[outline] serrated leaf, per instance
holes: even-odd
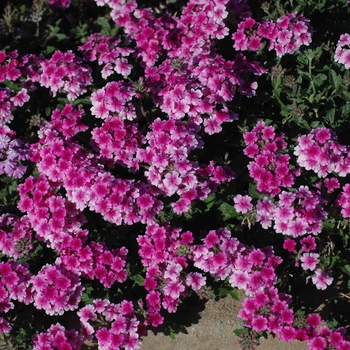
[[[242,329],[237,329],[233,330],[233,332],[236,336],[241,337],[242,337],[242,335],[248,334],[249,330],[246,328],[240,328]]]
[[[89,304],[93,304],[93,301],[94,299],[88,295],[88,294],[84,292],[81,297],[82,302],[87,305]]]
[[[343,116],[348,116],[350,112],[350,103],[348,102],[343,106],[341,108],[341,112]]]
[[[342,91],[342,95],[347,102],[350,102],[350,92],[346,91]]]
[[[239,215],[231,204],[225,202],[221,204],[218,209],[221,211],[223,220],[225,221],[235,217]]]
[[[96,22],[101,28],[101,34],[105,35],[106,36],[110,36],[112,37],[116,35],[118,31],[119,27],[118,26],[114,24],[112,28],[109,22],[109,19],[102,17],[101,17],[97,19]]]
[[[139,274],[135,275],[129,276],[129,279],[133,281],[133,282],[139,286],[144,286],[144,278]]]
[[[74,107],[75,106],[79,104],[93,105],[92,104],[91,99],[88,97],[82,97],[84,98],[79,98],[75,100],[71,103]]]
[[[20,85],[13,82],[14,81],[5,80],[3,83],[6,87],[14,92],[16,92],[16,93],[21,90],[21,86]]]
[[[335,112],[335,108],[331,108],[333,109],[327,111],[325,116],[325,120],[330,124],[333,125],[334,123]]]
[[[342,82],[342,78],[333,70],[331,70],[330,73],[330,79],[329,79],[332,85],[335,89],[338,89]]]
[[[240,300],[238,293],[238,289],[236,288],[234,288],[230,291],[229,292],[230,296],[234,299],[238,301]]]
[[[297,56],[297,61],[302,64],[305,65],[309,64],[308,63],[308,62],[307,58],[303,56],[300,54]]]
[[[49,55],[55,51],[55,47],[53,46],[47,45],[45,48],[45,54],[48,55]]]
[[[265,197],[264,195],[259,193],[256,188],[258,186],[254,183],[250,183],[248,189],[248,193],[252,198],[261,199]]]
[[[350,275],[350,265],[345,265],[341,268],[342,272],[343,272],[347,274],[348,275]]]

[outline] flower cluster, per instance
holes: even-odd
[[[283,135],[276,135],[275,130],[273,126],[266,126],[264,122],[260,120],[251,131],[244,133],[244,139],[246,146],[243,152],[250,158],[255,160],[248,163],[249,175],[257,182],[257,191],[267,194],[273,197],[280,193],[282,187],[290,187],[294,184],[295,178],[300,175],[299,169],[292,169],[289,164],[290,160],[290,156],[286,153],[282,153],[286,148],[287,144],[284,140]]]
[[[10,89],[6,88],[1,88],[0,91],[0,126],[10,123],[14,117],[12,112],[17,108],[15,107],[20,107],[24,105],[24,103],[28,102],[30,98],[27,93],[27,89],[23,88],[15,94],[12,94]]]
[[[291,341],[295,339],[295,333],[292,328],[294,317],[293,312],[289,307],[291,300],[290,296],[278,292],[277,288],[271,287],[256,293],[251,297],[245,299],[242,303],[243,308],[238,313],[239,317],[246,321],[247,326],[257,332],[267,331],[272,332],[280,338],[285,338],[282,340]]]
[[[18,259],[28,253],[33,247],[32,242],[32,238],[33,234],[32,229],[29,218],[27,216],[19,217],[14,215],[8,214],[4,214],[0,216],[0,251],[4,254],[8,256],[13,258]]]
[[[253,296],[244,300],[242,304],[243,308],[238,313],[239,317],[246,321],[247,326],[257,332],[267,331],[273,333],[280,339],[287,342],[291,342],[294,340],[307,341],[309,349],[324,349],[329,348],[344,349],[350,349],[350,343],[345,335],[345,330],[341,328],[332,331],[326,326],[321,326],[321,317],[317,314],[310,314],[306,317],[300,314],[296,314],[288,307],[292,300],[288,295],[281,293],[275,288],[271,288],[257,293]]]
[[[148,291],[147,304],[150,317],[150,323],[155,326],[161,323],[159,311],[162,307],[171,312],[175,312],[180,301],[180,295],[184,295],[185,289],[185,283],[182,277],[182,270],[187,267],[187,262],[186,257],[180,254],[182,240],[185,244],[193,242],[192,233],[182,234],[180,229],[173,229],[168,225],[161,225],[155,223],[148,225],[145,234],[137,237],[137,241],[139,246],[139,253],[142,263],[146,268],[146,278],[144,282],[145,289]],[[158,288],[162,295],[155,292]]]
[[[335,133],[326,128],[315,128],[307,135],[303,135],[298,138],[298,143],[294,150],[294,153],[297,157],[297,162],[299,165],[307,170],[313,170],[321,179],[332,173],[337,173],[339,176],[344,177],[350,173],[350,163],[349,146],[342,145],[338,142]]]
[[[123,76],[123,77],[127,76],[131,73],[132,65],[128,63],[127,59],[125,57],[130,55],[133,51],[133,49],[125,47],[118,46],[121,41],[120,39],[107,37],[96,33],[91,35],[85,43],[78,48],[83,53],[85,60],[92,62],[97,61],[99,65],[103,65],[101,73],[102,77],[105,79],[110,76],[114,72]]]
[[[82,122],[82,116],[84,111],[77,109],[70,104],[66,104],[62,110],[57,109],[52,112],[51,119],[51,127],[67,138],[75,136],[77,133],[86,131],[89,128],[84,124]]]
[[[337,203],[341,208],[341,214],[343,218],[349,218],[350,216],[350,184],[345,184],[342,189],[342,191],[339,196],[337,202]]]
[[[129,168],[134,172],[139,169],[139,161],[136,156],[136,153],[139,153],[141,147],[144,142],[144,138],[135,125],[123,120],[122,118],[110,116],[104,122],[101,127],[97,127],[92,130],[91,144],[93,145],[95,151],[98,152],[98,156],[101,162],[111,166],[112,168],[117,164]],[[120,99],[120,94],[115,97]]]
[[[259,200],[256,206],[256,219],[262,226],[265,230],[273,225],[274,231],[281,234],[295,238],[310,234],[316,235],[320,233],[322,229],[322,223],[327,217],[327,213],[323,208],[323,199],[319,192],[313,191],[306,186],[300,186],[296,191],[292,192],[282,191],[278,197],[278,202],[274,203],[266,198]]]
[[[20,200],[17,207],[22,211],[26,213],[31,225],[35,231],[35,234],[38,239],[45,242],[47,246],[53,249],[60,249],[67,238],[72,236],[78,238],[84,239],[88,233],[81,229],[81,225],[86,221],[83,215],[77,210],[75,206],[66,199],[56,193],[57,189],[57,185],[50,181],[45,176],[41,175],[36,178],[32,177],[28,177],[23,184],[19,185]]]
[[[82,326],[82,334],[85,338],[92,339],[94,335],[98,342],[98,348],[102,350],[113,349],[118,349],[122,348],[127,349],[139,349],[141,346],[141,341],[139,337],[139,329],[140,323],[135,317],[133,303],[125,300],[118,304],[114,304],[107,300],[95,299],[93,304],[85,306],[77,312]],[[99,328],[96,332],[95,328]]]
[[[135,92],[132,83],[126,83],[121,80],[119,81],[114,81],[105,85],[104,87],[91,94],[91,100],[92,104],[91,111],[93,115],[97,118],[106,119],[111,116],[112,117],[117,117],[123,120],[128,120],[132,121],[137,117],[134,104],[133,105],[132,100],[136,93]]]
[[[298,16],[296,12],[292,12],[279,18],[275,23],[269,20],[268,21],[256,22],[253,18],[249,17],[242,21],[238,25],[238,30],[231,36],[234,41],[234,48],[238,51],[244,51],[248,49],[255,51],[259,50],[262,46],[261,38],[269,39],[269,50],[274,49],[278,57],[281,57],[286,54],[292,54],[303,45],[308,46],[311,42],[312,29],[309,24],[309,20],[302,16]]]
[[[75,204],[77,209],[82,210],[87,207],[103,215],[106,220],[120,225],[123,221],[129,224],[136,222],[146,222],[154,217],[158,213],[161,208],[161,203],[152,193],[144,183],[115,177],[108,171],[104,170],[102,165],[93,154],[86,151],[75,141],[71,138],[64,138],[55,130],[50,129],[51,124],[47,123],[42,129],[40,133],[41,139],[39,143],[32,145],[33,154],[32,159],[36,161],[39,171],[58,186],[63,186],[67,193],[66,194],[68,201]],[[149,200],[153,202],[153,205],[142,208],[142,203],[137,199],[147,193]]]
[[[346,69],[350,69],[350,35],[346,33],[341,35],[336,47],[334,59],[335,61],[344,65]]]
[[[46,264],[38,273],[32,280],[32,292],[35,308],[42,309],[49,315],[62,315],[65,311],[77,309],[79,303],[84,289],[81,285],[81,282],[78,276],[68,271],[64,265],[52,265]]]
[[[8,176],[11,176],[15,178],[21,178],[26,171],[27,167],[21,164],[21,161],[29,160],[30,154],[29,149],[29,145],[23,142],[22,140],[15,138],[16,134],[6,125],[0,126],[0,175],[5,174]]]
[[[207,166],[201,165],[188,159],[191,151],[197,148],[202,148],[203,144],[198,135],[199,127],[195,124],[171,120],[163,121],[158,118],[151,124],[151,130],[146,136],[149,145],[143,150],[139,151],[138,156],[140,160],[148,164],[148,169],[145,173],[146,177],[151,184],[160,190],[163,195],[170,196],[176,194],[180,196],[179,200],[173,204],[174,211],[179,214],[188,211],[192,200],[198,199],[203,200],[221,183],[231,181],[234,177],[234,173],[227,167],[215,166],[213,162]]]
[[[50,59],[44,59],[40,61],[40,68],[41,72],[40,77],[40,85],[49,88],[51,91],[53,96],[56,96],[57,92],[62,92],[67,93],[67,98],[71,101],[75,100],[80,95],[87,91],[86,87],[92,83],[91,68],[87,66],[84,66],[82,60],[78,58],[72,51],[62,52],[57,49]]]
[[[18,66],[18,62],[17,60],[18,56],[18,52],[14,51],[8,54],[7,55],[5,51],[0,51],[0,65],[1,63],[0,78],[1,82],[5,81],[6,80],[14,81],[20,77],[21,76],[21,72]]]
[[[0,262],[0,313],[5,313],[14,308],[14,303],[10,300],[16,300],[24,303],[27,305],[33,301],[33,297],[31,293],[32,284],[32,276],[29,270],[29,265],[26,263],[18,263],[14,261],[9,262]],[[11,325],[4,318],[0,317],[0,331],[1,333],[10,331]]]
[[[21,85],[14,91],[8,88],[0,87],[0,127],[11,122],[14,117],[13,112],[17,107],[21,107],[30,100],[29,92],[36,89],[35,82],[40,81],[39,63],[42,58],[32,54],[28,54],[18,58],[18,51],[13,51],[7,54],[3,51],[0,51],[0,82],[10,81],[14,82],[19,81]]]
[[[123,247],[109,251],[103,243],[92,242],[88,245],[83,245],[81,239],[75,238],[67,238],[62,245],[60,251],[61,255],[56,259],[55,263],[63,265],[71,272],[78,276],[82,276],[91,279],[96,279],[100,281],[105,288],[109,288],[117,281],[121,283],[125,282],[127,276],[126,265],[127,249]]]
[[[222,228],[215,231],[210,231],[203,240],[203,244],[195,245],[190,248],[191,252],[190,256],[196,267],[207,273],[207,272],[219,279],[224,281],[227,277],[232,287],[237,287],[244,290],[247,295],[252,295],[260,290],[273,286],[276,282],[277,278],[274,270],[282,261],[282,259],[274,255],[274,251],[270,246],[263,249],[253,249],[240,243],[227,229]]]
[[[46,332],[40,333],[35,336],[33,340],[33,350],[42,350],[46,349],[55,350],[61,349],[80,350],[83,342],[82,338],[76,330],[67,330],[61,325],[58,323],[50,326],[50,327]]]

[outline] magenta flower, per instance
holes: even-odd
[[[257,316],[259,317],[253,318],[252,323],[252,329],[257,332],[265,331],[267,329],[268,323],[268,319],[265,317],[261,315]]]
[[[70,6],[71,2],[71,0],[49,0],[49,4],[53,6],[61,7],[66,9],[67,8]]]
[[[253,205],[251,203],[252,198],[251,197],[247,195],[243,196],[239,194],[238,195],[234,197],[234,208],[235,208],[237,212],[244,214],[253,209]]]
[[[35,335],[33,345],[33,350],[52,349],[67,349],[78,350],[82,346],[83,340],[82,338],[76,330],[67,330],[61,325],[58,323],[54,324],[45,332]]]
[[[7,333],[11,331],[12,327],[8,321],[2,317],[0,317],[0,331],[1,335],[3,333]]]
[[[290,252],[293,252],[296,246],[296,242],[292,239],[286,238],[288,239],[285,239],[283,244],[283,248]]]
[[[320,336],[315,336],[317,337],[312,338],[309,340],[308,341],[309,348],[315,350],[322,350],[326,349],[327,343],[326,339]]]
[[[61,315],[68,310],[73,310],[77,308],[80,301],[81,296],[84,289],[81,285],[79,277],[68,271],[64,266],[56,265],[50,265],[46,264],[33,279],[33,284],[32,291],[34,298],[34,305],[39,309],[43,309],[48,315]]]
[[[315,238],[312,236],[306,236],[300,240],[300,242],[302,245],[302,247],[303,251],[308,252],[316,249],[316,245]]]
[[[319,254],[315,253],[305,253],[300,257],[300,261],[303,263],[301,265],[304,270],[310,269],[312,271],[315,269],[320,260],[319,259]]]
[[[62,90],[67,93],[67,98],[71,101],[75,100],[80,95],[87,91],[87,86],[91,84],[92,80],[91,73],[91,68],[83,65],[81,60],[70,51],[64,52],[57,50],[50,59],[45,59],[40,62],[41,71],[40,80],[40,84],[45,87],[49,88],[54,96],[60,91]],[[64,1],[66,5],[69,5],[70,0],[56,0],[56,3]]]
[[[312,277],[312,280],[315,285],[317,289],[325,290],[329,284],[330,285],[333,281],[333,278],[320,269],[317,269]]]
[[[195,291],[197,292],[201,289],[200,288],[206,285],[206,277],[199,273],[195,272],[192,272],[188,274],[186,278],[186,285],[190,287]]]

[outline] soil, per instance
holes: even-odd
[[[219,300],[209,300],[200,304],[196,303],[182,305],[183,310],[173,315],[169,325],[181,323],[183,326],[173,330],[173,337],[170,336],[169,327],[163,327],[157,330],[148,332],[147,336],[143,337],[143,342],[140,350],[241,350],[242,348],[238,343],[239,338],[233,333],[233,329],[242,328],[242,322],[237,316],[237,312],[241,307],[241,303],[229,296]],[[307,350],[307,344],[297,341],[290,343],[282,342],[269,336],[269,339],[261,339],[260,344],[256,350],[270,350],[274,349],[285,350]]]

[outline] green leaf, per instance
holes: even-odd
[[[297,57],[297,61],[303,65],[307,65],[308,63],[308,62],[307,58],[302,55],[303,54],[298,54]]]
[[[326,112],[325,119],[329,124],[333,125],[334,123],[335,112],[335,108],[332,108],[332,109]]]
[[[350,102],[350,92],[344,90],[343,92],[342,90],[342,95],[347,102]]]
[[[341,84],[342,84],[342,80],[341,76],[337,74],[334,70],[330,70],[329,76],[330,75],[329,79],[333,87],[333,88],[338,89]]]
[[[88,294],[84,292],[81,297],[82,302],[86,305],[91,304],[93,304],[93,301],[94,299],[88,295]]]
[[[221,211],[223,220],[226,221],[239,215],[231,204],[225,202],[221,204],[218,209]]]
[[[104,17],[101,17],[97,19],[96,22],[101,28],[101,34],[107,36],[112,36],[112,37],[116,35],[119,27],[115,25],[114,24],[112,28],[109,22],[109,19]]]
[[[141,286],[141,287],[144,286],[144,279],[140,274],[136,274],[136,275],[129,276],[129,279],[133,281],[136,285]]]
[[[246,328],[240,328],[242,329],[237,329],[233,330],[233,332],[236,336],[241,337],[243,336],[241,335],[245,335],[249,333],[249,330]]]
[[[175,330],[172,326],[168,325],[168,329],[169,335],[171,339],[175,340],[176,331]]]
[[[215,203],[216,195],[214,194],[212,194],[208,196],[204,201],[206,204],[207,212]]]
[[[248,192],[248,193],[252,198],[261,199],[265,197],[264,195],[259,193],[256,188],[257,187],[256,183],[249,183]]]
[[[236,288],[234,288],[230,291],[229,292],[230,296],[234,299],[238,301],[240,300],[238,293],[238,289]]]
[[[16,93],[20,91],[21,90],[21,86],[20,85],[13,82],[14,81],[5,80],[3,83],[6,87],[14,92],[16,92]]]
[[[350,112],[350,104],[348,101],[346,104],[341,107],[341,112],[343,116],[348,116]]]
[[[348,275],[350,275],[350,265],[344,265],[341,269],[341,271],[347,274]]]
[[[89,105],[93,105],[92,104],[90,97],[85,97],[81,98],[78,98],[72,102],[70,103],[74,106],[81,104]]]
[[[318,74],[315,78],[315,80],[317,80],[326,81],[327,79],[327,75],[323,73]]]
[[[55,51],[55,47],[53,46],[47,45],[45,48],[45,55],[49,55]]]

